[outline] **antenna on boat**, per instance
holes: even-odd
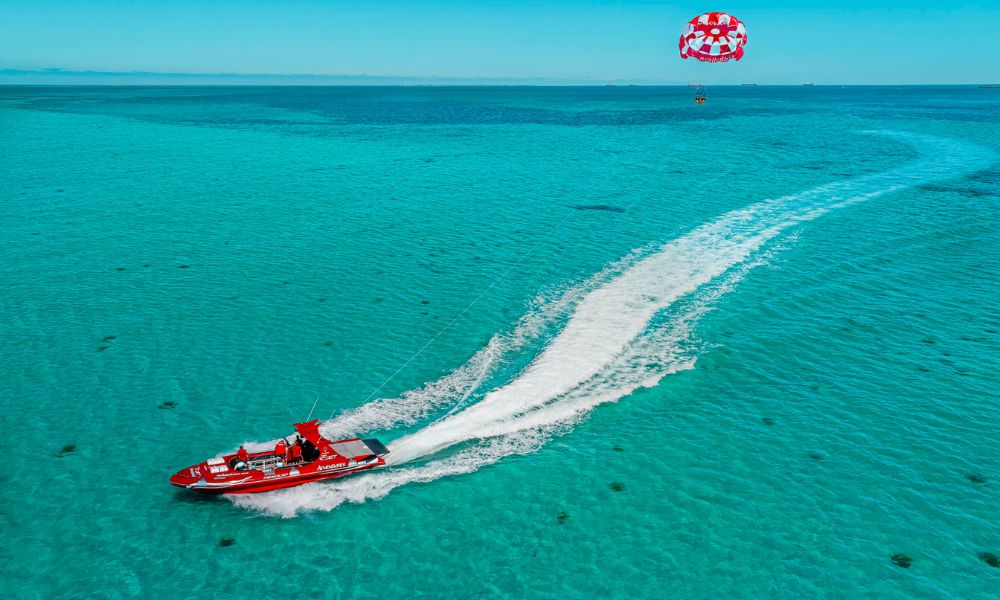
[[[318,402],[319,396],[320,395],[317,395],[313,405],[306,420],[307,423],[310,420],[314,410]]]

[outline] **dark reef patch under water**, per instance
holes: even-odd
[[[600,204],[598,205],[571,205],[572,208],[579,211],[601,211],[617,213],[624,213],[625,209],[621,207]]]
[[[912,558],[905,554],[898,553],[894,554],[890,557],[892,562],[896,565],[903,568],[910,568],[913,562]]]
[[[994,568],[1000,568],[1000,558],[995,554],[991,552],[982,551],[977,554],[979,560]]]
[[[65,444],[56,454],[57,457],[63,457],[74,452],[77,447],[75,444]]]
[[[984,189],[982,187],[974,185],[952,185],[930,184],[920,185],[919,188],[924,191],[939,193],[951,193],[960,195],[969,198],[973,198],[996,197],[1000,196],[1000,192],[992,190]]]

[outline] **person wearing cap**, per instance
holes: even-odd
[[[243,445],[240,445],[237,454],[237,462],[235,466],[236,470],[244,470],[246,467],[249,460],[249,456]]]

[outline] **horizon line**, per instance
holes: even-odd
[[[205,73],[183,72],[73,70],[58,68],[30,69],[6,68],[0,70],[0,86],[27,85],[120,86],[148,86],[156,83],[126,83],[85,81],[91,78],[110,78],[163,80],[194,79],[191,83],[159,83],[158,85],[179,87],[205,85],[198,82],[212,79],[223,80],[212,84],[220,86],[236,86],[273,87],[294,85],[309,86],[452,86],[456,87],[517,86],[559,87],[579,86],[636,87],[665,87],[697,85],[703,82],[691,82],[634,78],[577,78],[546,76],[451,76],[429,75],[410,76],[357,74],[326,74],[304,73],[292,74],[270,73],[239,73],[225,72]],[[722,86],[800,86],[804,85],[825,86],[954,86],[998,85],[985,82],[943,83],[923,82],[893,83],[796,82],[788,83],[761,83],[757,81],[728,81],[723,82],[707,80],[709,85]],[[62,78],[83,78],[80,82],[69,83],[47,82]],[[3,81],[22,78],[43,80],[39,81]],[[254,80],[264,80],[270,83],[245,83]]]

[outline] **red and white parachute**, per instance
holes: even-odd
[[[681,36],[679,45],[681,57],[685,59],[692,57],[704,62],[724,62],[732,59],[740,60],[744,53],[744,46],[748,40],[744,23],[732,15],[720,12],[711,12],[700,15],[688,22],[685,32]]]

